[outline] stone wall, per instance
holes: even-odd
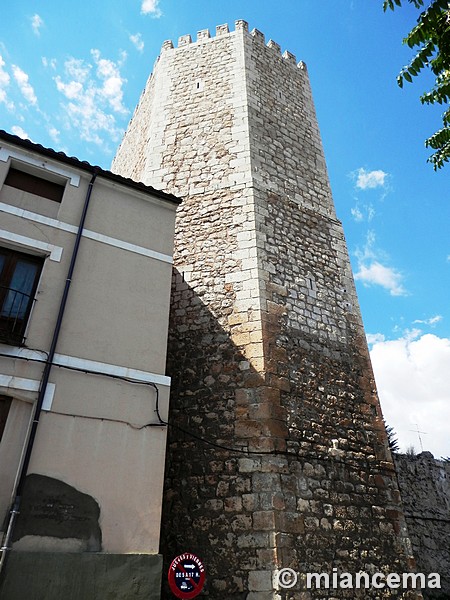
[[[179,552],[190,551],[198,554],[207,568],[207,592],[211,598],[262,600],[310,598],[300,586],[288,591],[280,589],[272,577],[277,568],[290,567],[300,572],[364,571],[409,572],[412,563],[394,470],[389,453],[343,232],[334,210],[306,67],[256,30],[249,33],[246,22],[238,20],[234,33],[218,26],[215,39],[203,30],[194,44],[188,35],[180,38],[178,49],[166,42],[115,159],[113,170],[184,197],[177,217],[168,366],[172,381],[171,409],[161,549],[167,563]],[[377,590],[321,590],[321,597],[384,598],[390,594]]]
[[[435,572],[441,575],[441,590],[429,591],[425,594],[426,599],[450,598],[450,463],[435,459],[431,453],[423,452],[416,456],[398,454],[394,455],[394,459],[409,533],[417,563],[418,572],[429,573]]]

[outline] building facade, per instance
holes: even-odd
[[[1,131],[0,136],[0,482],[0,523],[2,527],[2,585],[0,596],[5,600],[43,597],[47,600],[105,598],[159,598],[161,567],[159,539],[168,404],[170,383],[165,371],[175,212],[179,199]]]
[[[162,530],[162,551],[167,563],[177,554],[188,551],[198,554],[207,569],[207,592],[211,598],[262,600],[338,597],[389,598],[389,590],[324,590],[308,595],[303,577],[293,589],[282,589],[275,573],[286,566],[298,572],[406,572],[414,566],[392,460],[389,451],[342,227],[335,214],[306,66],[255,29],[250,34],[246,21],[237,21],[234,32],[220,25],[212,38],[207,30],[200,31],[195,42],[183,35],[176,48],[166,41],[113,163],[112,171],[184,197],[177,216],[167,372],[172,376],[171,406]],[[400,589],[397,597],[416,597],[415,593]]]

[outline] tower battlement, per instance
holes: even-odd
[[[211,42],[220,37],[241,33],[251,36],[256,43],[264,45],[271,49],[287,62],[303,70],[307,67],[303,61],[297,63],[296,56],[287,50],[282,53],[280,44],[271,39],[265,44],[265,34],[255,28],[249,32],[249,28],[248,23],[244,20],[235,20],[235,31],[230,31],[228,24],[224,24],[216,26],[215,36],[211,36],[210,29],[199,30],[197,33],[197,38],[195,42],[190,34],[181,35],[178,39],[177,48],[173,44],[172,40],[167,40],[163,42],[161,49],[161,53],[171,50],[185,47],[192,44],[201,44]]]

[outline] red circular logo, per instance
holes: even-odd
[[[172,562],[169,568],[168,575],[168,580],[171,591],[178,598],[188,600],[194,598],[200,593],[203,588],[205,577],[205,569],[200,559],[195,555],[191,553],[185,553],[176,557]]]

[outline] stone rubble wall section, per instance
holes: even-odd
[[[430,452],[423,452],[416,456],[397,454],[393,455],[409,533],[414,553],[416,557],[418,571],[428,574],[433,572],[441,575],[441,590],[428,591],[427,598],[450,598],[450,462],[435,459]]]
[[[257,233],[262,243],[258,244],[262,282],[270,280],[271,290],[262,289],[262,301],[276,301],[273,290],[288,298],[285,304],[289,326],[297,328],[314,335],[346,343],[346,315],[352,309],[362,331],[362,323],[347,250],[341,224],[336,219],[307,71],[303,63],[295,67],[295,59],[287,60],[264,44],[264,37],[260,34],[252,38],[245,38],[247,48],[248,98],[251,145],[251,166],[256,199]],[[305,223],[312,220],[315,224],[308,238]],[[322,264],[330,259],[328,249],[331,243],[334,263]],[[305,272],[305,263],[309,263],[310,269]]]

